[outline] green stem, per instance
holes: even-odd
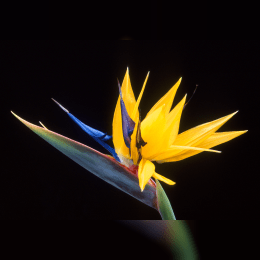
[[[175,216],[169,200],[166,194],[159,181],[157,179],[156,182],[157,197],[158,203],[158,210],[162,218],[162,220],[176,220],[176,218]]]

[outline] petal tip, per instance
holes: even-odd
[[[240,111],[238,109],[237,111],[226,116],[227,119],[228,117],[228,121],[230,119]]]
[[[70,112],[55,100],[56,99],[51,98],[61,109],[67,113],[68,113]]]
[[[41,121],[39,121],[40,125],[45,129],[48,130]]]

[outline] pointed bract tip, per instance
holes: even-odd
[[[11,112],[14,116],[20,120],[24,120],[22,119],[12,111]]]

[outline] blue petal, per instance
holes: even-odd
[[[109,140],[111,137],[99,131],[88,126],[83,123],[78,119],[70,113],[68,113],[69,117],[75,122],[88,134],[96,141],[112,154],[115,159],[119,162],[120,162],[120,160],[114,149],[104,142],[104,140]]]
[[[77,119],[84,127],[84,129],[83,130],[93,137],[99,138],[101,140],[106,141],[112,138],[112,136],[107,135],[107,134],[90,127],[91,126],[88,126],[83,123]],[[70,118],[74,119],[75,117],[69,113],[67,114],[73,116]]]
[[[119,158],[114,149],[104,142],[112,138],[112,136],[107,135],[107,134],[90,127],[81,122],[81,121],[71,114],[70,115],[69,111],[62,106],[55,100],[52,97],[52,100],[60,106],[62,110],[66,112],[74,122],[75,122],[88,134],[96,141],[112,154],[115,159],[119,162],[121,162]]]

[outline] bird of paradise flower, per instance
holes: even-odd
[[[172,104],[177,90],[181,82],[182,78],[153,106],[143,120],[140,119],[139,107],[142,96],[148,79],[149,73],[147,75],[141,91],[136,102],[132,88],[129,75],[128,67],[121,87],[118,80],[119,96],[114,114],[112,132],[112,137],[83,123],[55,100],[53,99],[69,116],[76,123],[88,134],[101,145],[110,152],[112,156],[103,154],[87,146],[49,130],[40,122],[43,127],[36,126],[26,121],[15,114],[11,111],[17,118],[33,131],[63,153],[83,167],[104,180],[146,204],[158,210],[163,220],[174,220],[176,219],[169,201],[159,181],[165,182],[170,185],[175,185],[173,181],[156,172],[154,162],[162,163],[179,161],[205,151],[210,152],[220,153],[220,151],[209,149],[213,147],[231,140],[248,131],[216,132],[219,128],[239,111],[218,119],[195,127],[179,134],[179,128],[181,115],[186,103],[186,96],[171,110]],[[114,149],[105,142],[112,138]]]

